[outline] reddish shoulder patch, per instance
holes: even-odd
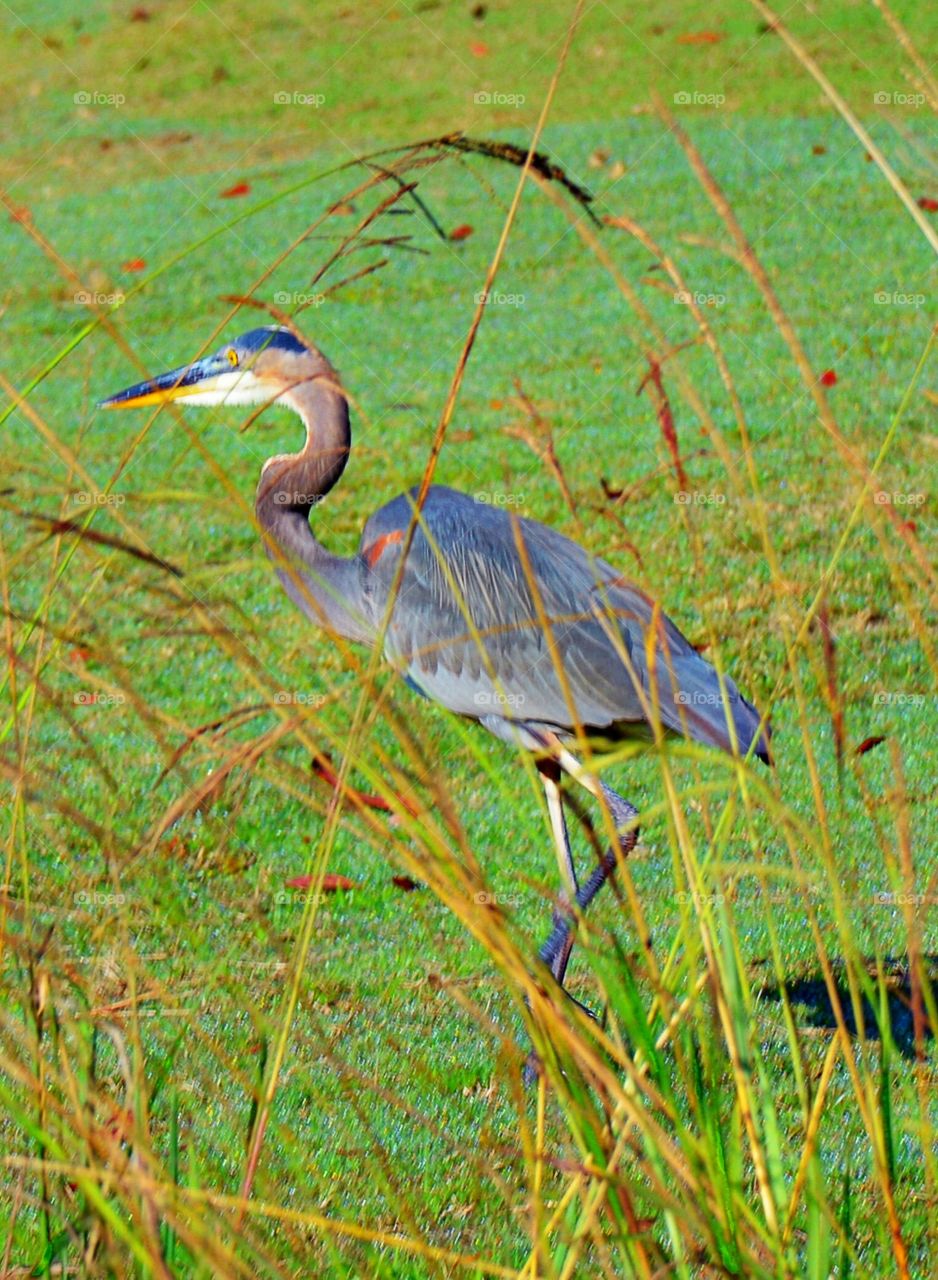
[[[369,567],[373,567],[388,546],[402,541],[405,533],[399,529],[383,535],[363,551],[363,555]]]

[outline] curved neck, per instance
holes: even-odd
[[[307,432],[305,445],[298,453],[273,456],[264,463],[255,497],[255,513],[265,537],[265,548],[288,595],[312,621],[352,640],[369,641],[373,635],[359,573],[359,560],[334,556],[315,537],[308,522],[311,510],[335,485],[346,467],[351,445],[348,404],[336,374],[330,369],[321,376],[305,379],[278,399],[302,418]]]
[[[281,396],[280,401],[299,415],[306,429],[306,441],[300,453],[272,456],[263,466],[255,497],[255,509],[261,526],[273,533],[280,523],[279,517],[288,512],[301,514],[306,521],[312,507],[334,487],[346,466],[351,446],[348,404],[337,377],[331,369],[328,376],[306,379]]]

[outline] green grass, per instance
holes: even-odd
[[[172,1184],[237,1195],[258,1084],[271,1064],[304,896],[284,889],[320,850],[329,792],[308,773],[310,740],[341,757],[361,692],[361,676],[280,592],[251,523],[251,494],[263,457],[294,445],[297,424],[273,411],[243,434],[233,410],[157,416],[100,415],[99,397],[195,354],[254,280],[360,175],[321,175],[357,151],[454,130],[527,141],[559,49],[569,9],[531,6],[521,55],[515,7],[492,7],[480,23],[458,5],[251,16],[198,6],[158,9],[144,22],[97,7],[77,24],[53,5],[20,23],[4,19],[12,69],[2,163],[10,195],[93,294],[139,291],[90,334],[28,396],[49,442],[21,409],[3,422],[7,477],[0,529],[9,662],[2,718],[6,876],[3,946],[3,1227],[15,1266],[40,1262],[47,1231],[73,1270],[106,1214],[74,1169],[118,1170],[131,1145]],[[929,337],[936,276],[929,249],[859,145],[748,7],[653,5],[627,29],[604,4],[586,14],[542,147],[597,194],[596,212],[636,218],[667,251],[708,306],[746,416],[784,598],[754,530],[756,503],[738,491],[678,384],[675,360],[664,367],[692,492],[717,499],[681,507],[645,377],[644,330],[561,213],[532,187],[525,196],[496,288],[516,302],[487,308],[436,479],[513,505],[578,537],[655,596],[695,642],[714,637],[733,677],[761,706],[785,667],[784,622],[796,631],[860,493],[821,426],[785,344],[672,135],[644,106],[651,92],[726,94],[718,110],[675,107],[744,226],[818,372],[836,370],[830,401],[842,434],[865,460],[874,459]],[[467,931],[474,904],[393,885],[422,856],[419,830],[345,813],[327,864],[358,886],[321,902],[253,1195],[257,1203],[360,1225],[519,1269],[531,1253],[531,1203],[549,1215],[599,1132],[594,1084],[576,1050],[547,1098],[544,1187],[532,1192],[536,1099],[516,1089],[526,1045],[510,942],[530,954],[547,928],[557,876],[538,790],[513,754],[382,676],[380,683],[446,790],[506,923]],[[866,514],[848,544],[828,593],[849,756],[840,786],[817,628],[797,653],[806,710],[785,678],[774,710],[780,803],[758,798],[750,831],[740,814],[705,883],[731,1017],[751,1037],[753,1089],[766,1148],[778,1128],[778,1185],[791,1188],[803,1147],[802,1125],[831,1043],[830,1007],[782,819],[787,814],[822,934],[838,967],[845,940],[898,986],[910,934],[897,903],[905,823],[924,908],[918,946],[935,967],[934,691],[921,623],[923,574],[896,533]],[[351,552],[365,514],[419,478],[518,171],[473,157],[418,173],[421,199],[443,229],[472,225],[468,240],[444,242],[416,211],[377,224],[425,253],[390,250],[390,265],[301,314],[300,324],[334,359],[355,399],[355,450],[343,483],[314,518],[329,546]],[[894,1271],[868,1139],[842,1053],[834,1063],[792,1254],[764,1272],[728,1237],[704,1255],[731,1274],[848,1275],[822,1205],[849,1216],[855,1277]],[[298,1222],[255,1221],[236,1239],[231,1211],[158,1213],[170,1274],[240,1274],[211,1244],[237,1251],[244,1274],[426,1275],[460,1269]],[[936,194],[934,130],[922,107],[875,110],[872,93],[906,89],[903,60],[871,5],[791,21],[873,129],[915,197]],[[924,1154],[934,1135],[934,1048],[916,1065],[899,998],[892,1001],[896,1043],[854,1040],[863,1078],[875,1081],[911,1275],[925,1275],[937,1215]],[[649,1070],[687,1129],[706,1134],[707,1182],[759,1213],[749,1156],[733,1153],[741,1118],[724,1039],[708,994]],[[679,1001],[703,968],[699,907],[692,904],[655,753],[612,768],[610,781],[648,813],[631,873],[659,966],[676,954],[670,989]],[[77,333],[91,313],[22,226],[3,221],[5,378],[24,388]],[[630,1049],[647,1052],[660,1030],[634,915],[610,893],[591,916],[592,955],[576,954],[572,990],[593,1005],[608,1003]],[[934,526],[934,406],[916,388],[879,477],[926,547]],[[310,708],[304,724],[155,842],[155,824],[240,743],[275,725],[278,690]],[[53,537],[22,513],[83,515],[68,452],[122,504],[96,510],[92,528],[142,545],[184,571],[179,582],[108,547]],[[696,329],[648,251],[609,227],[600,239],[675,348]],[[698,855],[735,783],[720,762],[670,764]],[[120,1222],[146,1254],[149,1226],[130,1182],[100,1190],[115,1217],[86,1274],[131,1268]],[[716,363],[699,344],[678,358],[742,473],[741,441]],[[301,294],[353,215],[338,213],[293,252],[257,295]],[[552,476],[510,428],[525,420],[514,379],[548,422],[580,515],[575,523]],[[657,1155],[644,1135],[624,1180],[657,1241],[696,1273],[645,1178]],[[576,1274],[651,1274],[613,1215],[578,1262]],[[381,753],[410,770],[391,715],[382,713],[355,750],[353,780],[369,791],[389,773]],[[160,775],[188,732],[265,699],[269,711],[223,738],[205,732],[164,780]],[[44,1221],[34,1157],[38,1127],[62,1146]],[[135,1142],[107,1147],[107,1098],[135,1115]],[[125,93],[125,105],[75,112],[74,91]],[[800,1050],[793,1052],[772,949],[782,958]],[[524,108],[498,110],[471,102],[476,91],[525,95]],[[324,94],[324,108],[276,107],[283,89]],[[559,1231],[537,1274],[561,1274],[567,1244]],[[599,147],[627,167],[618,180],[588,162]],[[812,793],[804,741],[814,744],[825,810]],[[355,254],[326,284],[377,259],[378,249]],[[600,481],[635,492],[614,514]],[[924,18],[897,7],[925,53]],[[718,31],[717,44],[683,45],[679,35]],[[16,1073],[34,1071],[38,1041],[47,1087]],[[852,751],[872,734],[888,740],[859,759]],[[218,195],[241,180],[252,187],[242,200]],[[256,323],[244,309],[225,332]],[[95,689],[119,699],[82,705]]]

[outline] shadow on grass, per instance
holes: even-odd
[[[912,988],[907,960],[887,956],[883,962],[888,1014],[893,1039],[898,1050],[905,1058],[914,1058],[916,1051],[915,1020]],[[807,975],[787,982],[783,987],[798,1019],[799,1010],[807,1011],[807,1024],[815,1028],[836,1029],[837,1021],[825,981],[821,975]],[[842,969],[837,969],[837,990],[846,1026],[851,1035],[858,1034],[858,1023]],[[881,1036],[879,1012],[865,995],[860,998],[864,1036],[878,1040]],[[923,956],[925,980],[929,985],[933,1001],[938,999],[938,953]],[[925,1042],[935,1038],[935,1027],[929,1016],[929,1003],[926,992],[920,1002]],[[759,993],[762,998],[778,1002],[781,998],[781,987],[766,984]],[[875,968],[871,961],[870,971],[875,983]]]

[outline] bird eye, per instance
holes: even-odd
[[[229,363],[232,367],[236,367],[240,361],[237,353],[233,348],[229,348],[227,352],[227,358]]]

